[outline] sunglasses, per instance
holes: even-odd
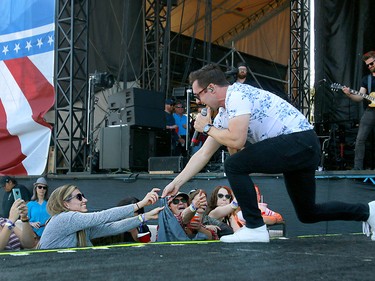
[[[46,190],[49,188],[46,186],[42,186],[41,185],[37,186],[38,189],[42,189]]]
[[[179,199],[177,199],[176,198],[172,200],[172,202],[174,205],[178,205],[180,202],[183,203],[187,203],[187,199],[183,198]]]
[[[226,195],[219,193],[217,194],[218,198],[222,199],[224,197],[229,200],[230,198],[231,200],[231,195],[227,194]]]
[[[207,85],[207,86],[197,93],[195,93],[193,94],[196,100],[197,98],[200,102],[200,95],[205,91],[206,91],[209,85]]]
[[[374,59],[371,63],[367,64],[366,63],[366,67],[373,66],[375,62],[375,61]]]
[[[74,196],[71,196],[64,200],[65,201],[69,201],[75,198],[76,198],[80,201],[82,201],[84,197],[85,198],[86,198],[83,193],[79,193]]]

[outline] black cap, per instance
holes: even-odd
[[[4,187],[6,183],[10,181],[15,182],[15,179],[13,177],[9,176],[4,176],[0,179],[0,183],[1,187]]]
[[[172,99],[166,99],[165,102],[165,104],[170,105],[174,105],[175,103],[176,102]]]

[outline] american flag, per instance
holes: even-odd
[[[0,0],[0,174],[17,175],[41,175],[45,169],[48,156],[48,152],[51,136],[51,127],[43,118],[46,113],[54,104],[54,89],[53,84],[54,62],[54,35],[55,27],[54,23],[55,11],[55,0]]]

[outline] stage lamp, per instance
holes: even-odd
[[[114,76],[111,74],[107,72],[95,72],[93,82],[94,86],[106,89],[112,88],[114,84]]]

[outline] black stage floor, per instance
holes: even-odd
[[[362,235],[348,235],[341,235],[306,237],[297,237],[289,239],[273,239],[269,244],[255,243],[228,244],[219,242],[180,244],[166,244],[158,243],[121,245],[106,248],[66,249],[61,251],[39,252],[40,251],[0,254],[2,271],[0,280],[89,280],[93,281],[112,280],[237,280],[374,280],[373,273],[375,262],[375,243]]]

